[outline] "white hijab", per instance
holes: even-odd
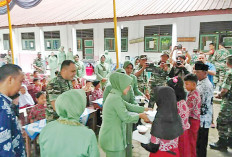
[[[21,86],[24,87],[26,91],[25,95],[24,93],[23,95],[20,91],[19,94],[20,94],[19,99],[19,107],[24,107],[26,105],[34,105],[35,104],[32,97],[31,96],[28,92],[28,90],[26,86],[24,85]]]

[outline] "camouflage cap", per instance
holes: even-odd
[[[147,55],[140,55],[139,59],[147,59]]]
[[[169,52],[165,50],[166,51],[162,51],[161,56],[166,55],[169,57]]]
[[[39,52],[38,51],[37,55],[41,55],[43,53]]]

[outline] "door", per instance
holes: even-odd
[[[88,59],[94,59],[94,47],[93,38],[86,38],[84,39],[83,40],[83,58]]]

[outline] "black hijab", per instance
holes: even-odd
[[[156,98],[156,102],[158,107],[157,109],[157,113],[153,122],[151,131],[151,135],[152,135],[158,138],[166,140],[172,140],[180,136],[183,132],[182,124],[181,119],[178,113],[176,96],[174,90],[170,87],[156,87],[152,90],[154,90],[154,94]]]

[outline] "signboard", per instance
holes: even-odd
[[[143,36],[142,38],[138,38],[130,40],[129,43],[132,44],[141,42],[145,41],[144,40]]]
[[[196,41],[196,37],[178,37],[177,40],[179,42],[195,42]]]

